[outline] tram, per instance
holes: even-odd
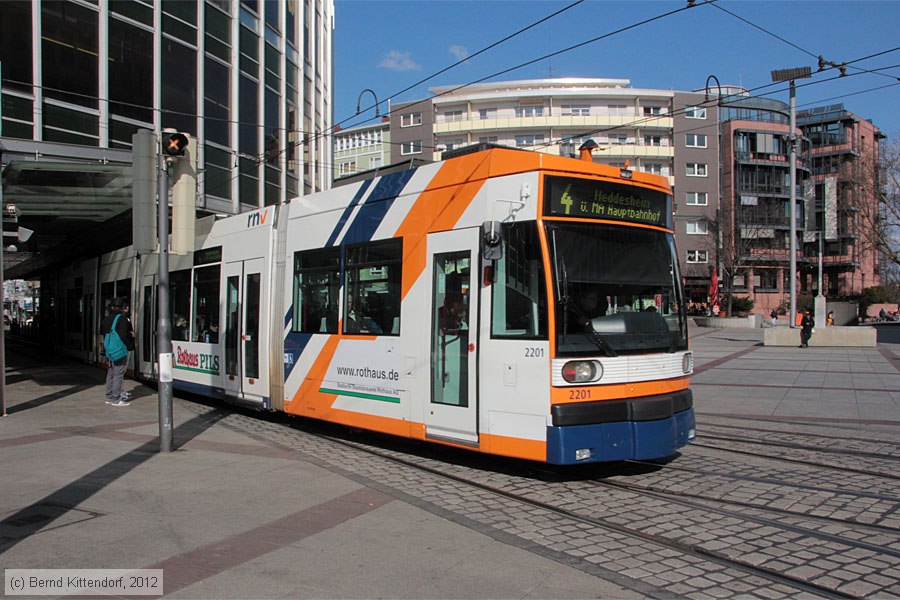
[[[475,148],[446,153],[441,162],[379,174],[274,206],[224,218],[208,217],[198,221],[194,253],[170,258],[170,281],[174,387],[255,407],[483,452],[555,464],[666,458],[694,439],[695,423],[689,379],[693,367],[674,238],[671,189],[663,177],[593,163],[588,152],[585,160],[497,147]],[[137,339],[132,368],[140,378],[156,379],[158,366],[155,344],[157,257],[122,249],[58,275],[50,286],[64,312],[69,301],[79,301],[98,323],[102,307],[112,295],[130,295]],[[64,345],[97,359],[100,339],[84,326],[85,335]]]

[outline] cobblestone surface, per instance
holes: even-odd
[[[764,571],[852,596],[900,596],[900,536],[896,533],[898,481],[810,466],[787,466],[777,460],[711,457],[701,449],[690,448],[670,467],[658,467],[624,477],[607,467],[597,468],[602,477],[542,477],[533,466],[493,468],[480,457],[448,451],[454,460],[429,459],[430,450],[397,451],[396,446],[355,448],[334,440],[239,415],[227,416],[227,425],[298,452],[343,473],[478,530],[598,575],[611,577],[643,594],[715,599],[737,594],[768,598],[789,598],[819,594],[789,580],[766,576]],[[675,497],[656,497],[643,492],[604,486],[604,479],[696,496],[688,504]],[[370,450],[417,465],[402,464],[364,450]]]

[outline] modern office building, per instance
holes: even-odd
[[[198,184],[197,209],[207,213],[237,213],[331,186],[331,139],[317,134],[329,130],[332,120],[332,67],[333,0],[189,0],[5,0],[0,3],[0,73],[2,77],[2,129],[0,133],[5,203],[16,203],[24,222],[39,220],[34,238],[44,241],[55,224],[103,223],[131,206],[131,140],[135,131],[173,128],[196,137]]]
[[[390,117],[383,117],[379,123],[355,126],[347,129],[337,129],[333,135],[334,151],[334,162],[333,175],[335,180],[362,172],[380,168],[391,163],[391,150]]]

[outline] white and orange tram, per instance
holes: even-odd
[[[510,149],[491,148],[459,152],[437,163],[382,174],[244,214],[198,222],[195,252],[169,259],[174,387],[271,410],[495,454],[557,464],[663,458],[693,440],[695,423],[689,380],[692,363],[672,222],[672,198],[666,178],[575,159]],[[138,341],[132,368],[142,378],[155,379],[158,366],[155,346],[157,259],[124,249],[82,264],[83,273],[58,274],[55,293],[60,300],[89,291],[95,320],[108,297],[129,293]],[[65,344],[96,356],[99,339]],[[61,288],[80,280],[79,292]]]

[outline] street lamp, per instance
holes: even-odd
[[[359,115],[361,111],[361,100],[363,95],[368,92],[372,95],[375,100],[375,118],[380,117],[379,102],[377,96],[373,90],[367,88],[361,91],[358,97],[358,102],[356,110],[356,115]]]
[[[811,78],[811,67],[799,67],[795,68],[771,71],[772,82],[790,81],[790,115],[789,119],[790,177],[790,294],[789,326],[795,327],[796,319],[796,276],[797,272],[796,259],[797,244],[796,239],[797,232],[796,211],[796,105],[795,79]]]

